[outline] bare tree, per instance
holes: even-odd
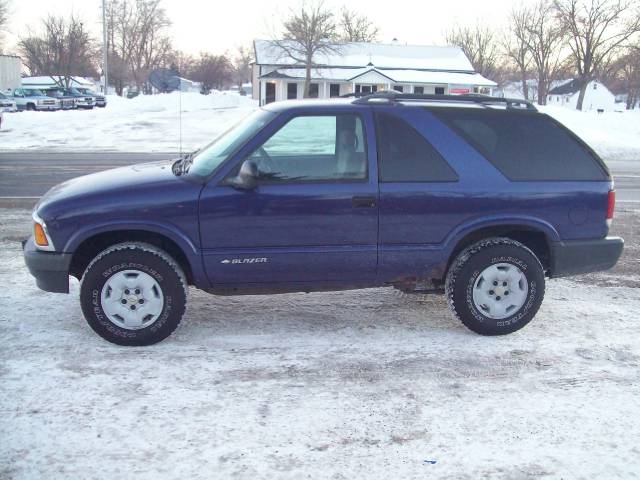
[[[32,75],[60,76],[64,87],[69,87],[73,76],[95,76],[97,72],[96,68],[98,51],[95,40],[91,37],[84,23],[76,15],[71,15],[69,18],[50,16],[43,20],[43,34],[32,33],[28,36],[20,39],[18,46],[23,56],[27,67]]]
[[[450,45],[457,46],[461,48],[471,63],[475,71],[486,77],[491,78],[494,74],[498,65],[499,50],[497,45],[495,32],[488,26],[477,23],[473,26],[457,26],[445,33],[446,42]]]
[[[527,78],[532,61],[531,52],[529,48],[529,33],[528,29],[529,13],[526,8],[521,6],[513,9],[510,13],[508,30],[502,41],[502,46],[504,54],[507,58],[516,68],[521,83],[522,93],[525,99],[529,100],[529,95]]]
[[[626,109],[634,109],[640,101],[640,41],[635,45],[629,47],[625,52],[615,63],[615,74],[614,81],[616,79],[622,90],[627,94]]]
[[[0,54],[2,51],[2,46],[3,34],[5,29],[8,22],[9,14],[9,0],[0,0]]]
[[[341,11],[338,27],[340,31],[340,39],[344,42],[377,42],[380,29],[372,23],[367,17],[344,7]]]
[[[555,6],[562,28],[570,35],[569,42],[573,61],[581,86],[576,109],[582,110],[583,103],[587,85],[600,71],[606,67],[633,36],[640,32],[640,5],[637,0],[555,0]]]
[[[562,26],[553,15],[554,11],[553,3],[549,0],[539,0],[526,12],[526,41],[537,77],[537,100],[539,105],[546,105],[548,92],[553,81],[557,80],[565,65],[565,53],[563,48],[566,38]]]
[[[185,53],[181,51],[176,50],[171,53],[169,57],[169,69],[177,72],[179,76],[186,78],[190,78],[195,68],[196,63],[196,59],[191,55]]]
[[[235,81],[239,89],[241,89],[243,83],[250,81],[251,75],[251,64],[254,60],[252,49],[241,46],[237,50],[236,54],[233,60],[233,62]]]
[[[167,14],[161,4],[161,0],[110,0],[107,5],[107,30],[109,59],[115,61],[117,68],[110,71],[110,76],[116,87],[116,91],[121,95],[125,83],[133,82],[139,90],[143,86],[145,91],[149,91],[147,81],[150,71],[155,68],[168,65],[171,61],[172,47],[166,31],[170,24]]]
[[[311,80],[311,70],[315,65],[315,59],[318,54],[336,52],[340,49],[336,39],[336,26],[332,12],[326,9],[322,0],[315,0],[309,3],[303,3],[298,10],[291,10],[290,15],[283,23],[283,29],[282,38],[272,39],[272,44],[284,56],[291,59],[299,65],[304,65],[306,71],[303,96],[308,99]]]
[[[214,55],[207,53],[201,53],[194,67],[192,74],[193,79],[202,83],[202,93],[209,93],[214,88],[221,89],[232,82],[234,69],[228,57],[224,55]]]

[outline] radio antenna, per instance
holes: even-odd
[[[176,71],[172,69],[159,68],[151,71],[149,75],[149,81],[160,93],[169,93],[179,89],[179,151],[181,157],[182,155],[182,118],[181,120],[182,110],[181,96],[182,90],[181,79]]]

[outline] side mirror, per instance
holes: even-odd
[[[230,178],[227,184],[235,188],[243,190],[251,190],[257,187],[259,174],[257,164],[250,160],[245,160],[242,164],[237,176]]]

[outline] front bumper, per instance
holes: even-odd
[[[616,263],[621,255],[625,241],[619,237],[605,237],[607,238],[596,240],[583,240],[559,242],[551,242],[551,276],[552,278],[576,275],[605,270],[613,267]]]
[[[37,286],[44,291],[58,293],[69,293],[69,270],[73,254],[67,253],[49,252],[37,250],[32,236],[23,243],[24,256],[25,262],[31,274],[35,277]]]
[[[36,105],[35,108],[38,111],[57,111],[61,109],[61,105]]]

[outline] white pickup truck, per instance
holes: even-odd
[[[16,103],[18,110],[60,110],[62,107],[61,102],[57,99],[46,96],[43,92],[37,89],[25,88],[16,88],[9,97]]]

